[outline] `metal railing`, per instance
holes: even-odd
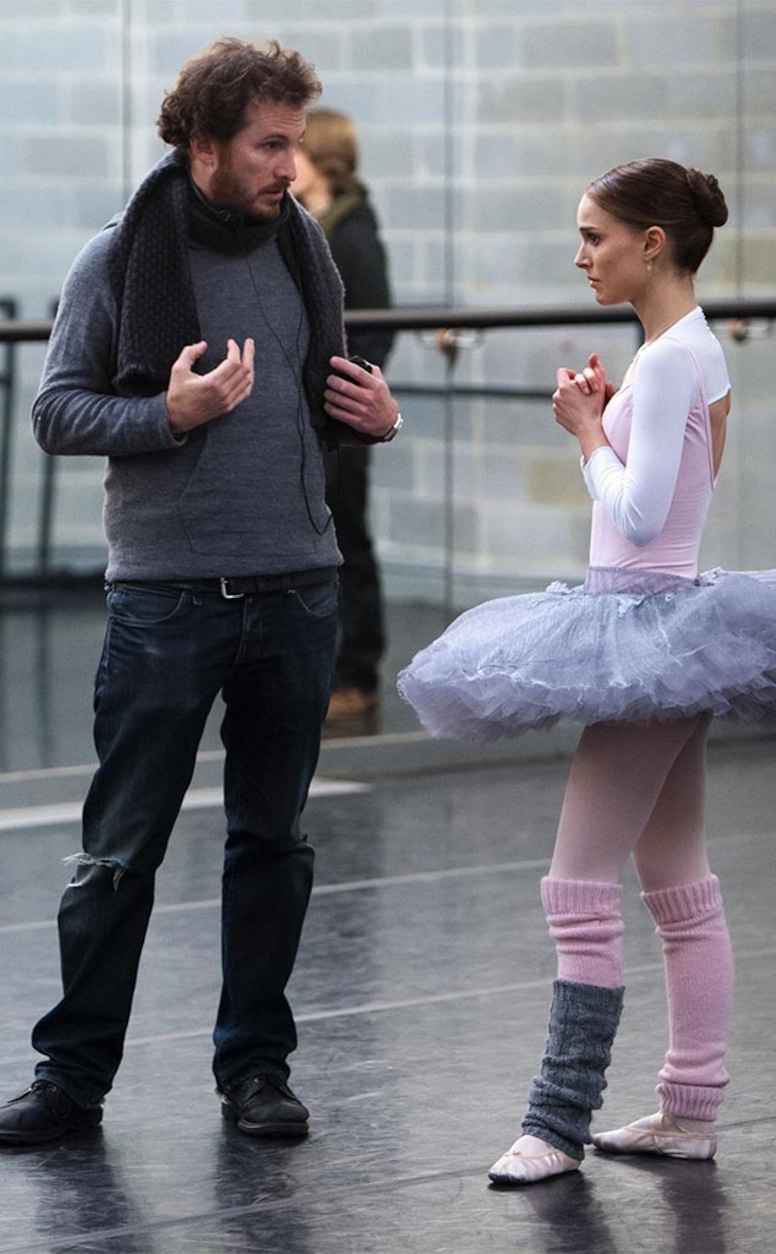
[[[398,332],[432,331],[438,334],[437,344],[447,359],[446,377],[442,384],[405,383],[392,379],[391,386],[395,394],[446,398],[451,403],[457,398],[468,397],[528,400],[544,399],[551,394],[547,389],[458,384],[453,377],[458,345],[455,332],[628,324],[640,335],[640,324],[630,308],[603,309],[584,307],[485,309],[435,306],[413,307],[351,311],[346,314],[347,327],[389,327]],[[20,343],[46,342],[51,332],[53,320],[25,320],[16,318],[14,301],[0,301],[0,346],[5,354],[0,360],[0,584],[12,581],[7,571],[6,553],[12,449],[15,348]],[[45,456],[38,516],[37,567],[23,577],[27,583],[66,573],[52,571],[51,554],[58,458]],[[736,338],[746,340],[751,321],[776,322],[776,297],[742,298],[703,302],[708,321],[731,321],[736,327]],[[445,548],[452,549],[451,533],[446,526]],[[451,496],[451,468],[444,473]],[[448,468],[452,465],[448,438]]]

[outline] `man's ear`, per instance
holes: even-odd
[[[208,168],[212,168],[216,158],[215,147],[212,140],[199,136],[193,135],[189,145],[191,158],[195,161]]]

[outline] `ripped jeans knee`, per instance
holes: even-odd
[[[64,857],[64,864],[73,868],[73,877],[67,887],[69,889],[77,889],[93,878],[93,873],[97,871],[110,873],[112,877],[112,889],[116,891],[122,878],[129,868],[116,859],[103,858],[99,859],[83,851]]]

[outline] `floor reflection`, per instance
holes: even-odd
[[[120,1249],[123,1254],[162,1254],[164,1244],[147,1224],[149,1217],[128,1186],[117,1153],[99,1131],[70,1144],[60,1144],[47,1149],[31,1149],[14,1154],[27,1170],[27,1176],[34,1198],[34,1231],[52,1250],[83,1249],[89,1246],[83,1240],[98,1233],[102,1248]]]
[[[316,851],[316,886],[290,993],[300,1027],[291,1083],[312,1112],[311,1138],[296,1145],[254,1142],[224,1124],[212,1089],[211,1032],[220,981],[217,926],[224,815],[218,804],[182,812],[158,885],[158,900],[141,966],[126,1056],[106,1106],[104,1132],[85,1141],[1,1154],[0,1252],[92,1254],[772,1254],[776,1216],[771,1163],[776,1114],[771,1079],[776,1013],[772,993],[776,786],[772,741],[719,744],[710,753],[708,826],[715,869],[723,881],[738,970],[737,1005],[718,1159],[711,1164],[588,1155],[580,1172],[522,1190],[489,1188],[487,1168],[517,1134],[524,1096],[544,1044],[553,958],[541,911],[537,883],[548,861],[568,764],[550,757],[496,766],[472,752],[464,765],[438,743],[432,771],[427,746],[411,739],[411,755],[400,768],[379,736],[360,756],[362,790],[311,797],[304,822]],[[61,862],[77,843],[78,820],[38,812],[82,797],[85,780],[60,768],[91,760],[91,680],[104,629],[101,596],[89,606],[58,604],[37,620],[30,609],[0,607],[0,777],[0,866],[0,1098],[20,1093],[31,1077],[30,1028],[60,987],[54,914],[67,875]],[[663,1043],[665,1013],[660,952],[631,875],[624,896],[630,998],[609,1075],[606,1111],[612,1127],[650,1109]],[[409,613],[394,619],[391,668],[433,633],[429,619]],[[412,718],[386,683],[381,719],[400,741]],[[210,760],[214,788],[222,763]]]

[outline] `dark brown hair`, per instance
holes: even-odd
[[[727,222],[728,212],[724,196],[715,177],[666,159],[650,158],[619,165],[588,185],[586,192],[604,211],[621,221],[643,230],[653,225],[661,226],[666,233],[674,263],[680,269],[695,275],[712,243],[714,228]]]
[[[247,105],[254,99],[304,109],[320,96],[321,86],[314,69],[298,52],[282,48],[276,40],[259,47],[231,36],[218,40],[183,66],[174,89],[164,97],[158,122],[158,131],[161,138],[182,153],[188,152],[192,137],[228,142],[243,128]]]

